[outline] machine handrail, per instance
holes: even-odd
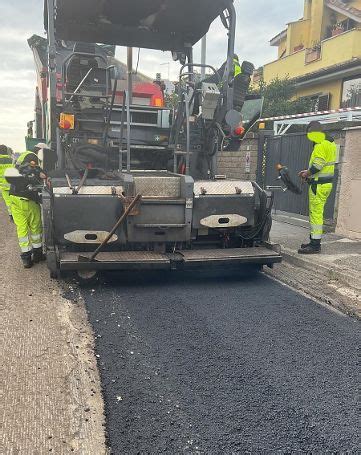
[[[123,93],[123,98],[121,116],[120,136],[119,147],[119,171],[123,171],[123,142],[124,122],[124,118],[125,106],[126,94],[124,90]],[[127,152],[128,154],[128,149]]]
[[[130,105],[130,101],[128,91],[124,89],[123,94],[123,100],[121,116],[120,136],[119,147],[119,171],[123,171],[123,164],[122,160],[123,150],[123,143],[124,121],[124,114],[126,111],[127,123],[127,171],[129,174],[130,170],[131,162],[131,124]]]
[[[194,75],[194,71],[189,71],[183,74],[183,70],[186,68],[191,68],[189,67],[198,68],[208,68],[212,70],[216,76],[218,80],[219,83],[221,83],[221,78],[218,71],[213,66],[206,64],[186,63],[181,67],[180,72],[179,82],[181,85],[182,79],[183,77],[188,76]]]

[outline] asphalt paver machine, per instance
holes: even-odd
[[[44,235],[47,263],[52,277],[59,277],[63,271],[76,271],[82,278],[89,278],[101,270],[186,270],[200,267],[235,266],[242,264],[272,265],[281,261],[280,249],[268,241],[271,224],[272,196],[250,181],[231,180],[217,174],[217,155],[224,146],[228,136],[240,123],[240,114],[234,107],[234,51],[236,16],[233,0],[45,0],[46,54],[46,102],[43,106],[42,135],[53,151],[44,151],[41,160],[49,178],[42,192]],[[178,85],[178,106],[174,109],[165,106],[156,96],[153,103],[140,102],[132,87],[132,48],[145,48],[171,52],[174,60],[180,61],[180,75]],[[193,62],[193,47],[208,31],[210,26],[219,17],[228,37],[225,69],[221,75],[214,68],[207,66],[212,78],[200,81],[198,75],[202,65]],[[128,47],[128,75],[126,82],[120,80],[116,70],[104,53],[111,44]],[[60,59],[60,49],[67,49]]]

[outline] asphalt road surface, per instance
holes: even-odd
[[[243,275],[152,275],[114,275],[104,284],[82,291],[96,338],[96,347],[106,407],[108,442],[113,454],[191,454],[304,453],[315,454],[361,453],[358,412],[360,371],[357,349],[360,345],[360,323],[325,308],[261,274]]]

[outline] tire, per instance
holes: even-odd
[[[50,273],[50,278],[56,280],[60,280],[61,278],[61,274],[60,270],[50,270],[49,275]]]
[[[99,280],[99,275],[98,271],[93,270],[91,271],[79,271],[79,269],[76,273],[76,278],[80,286],[86,287],[89,286],[96,284]]]

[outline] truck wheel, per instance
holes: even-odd
[[[57,280],[61,279],[61,274],[60,270],[51,270],[50,273],[50,278],[53,279]]]
[[[93,270],[87,271],[89,270],[79,270],[75,273],[77,274],[77,279],[80,285],[85,286],[91,285],[96,283],[99,279],[99,275],[97,271]]]

